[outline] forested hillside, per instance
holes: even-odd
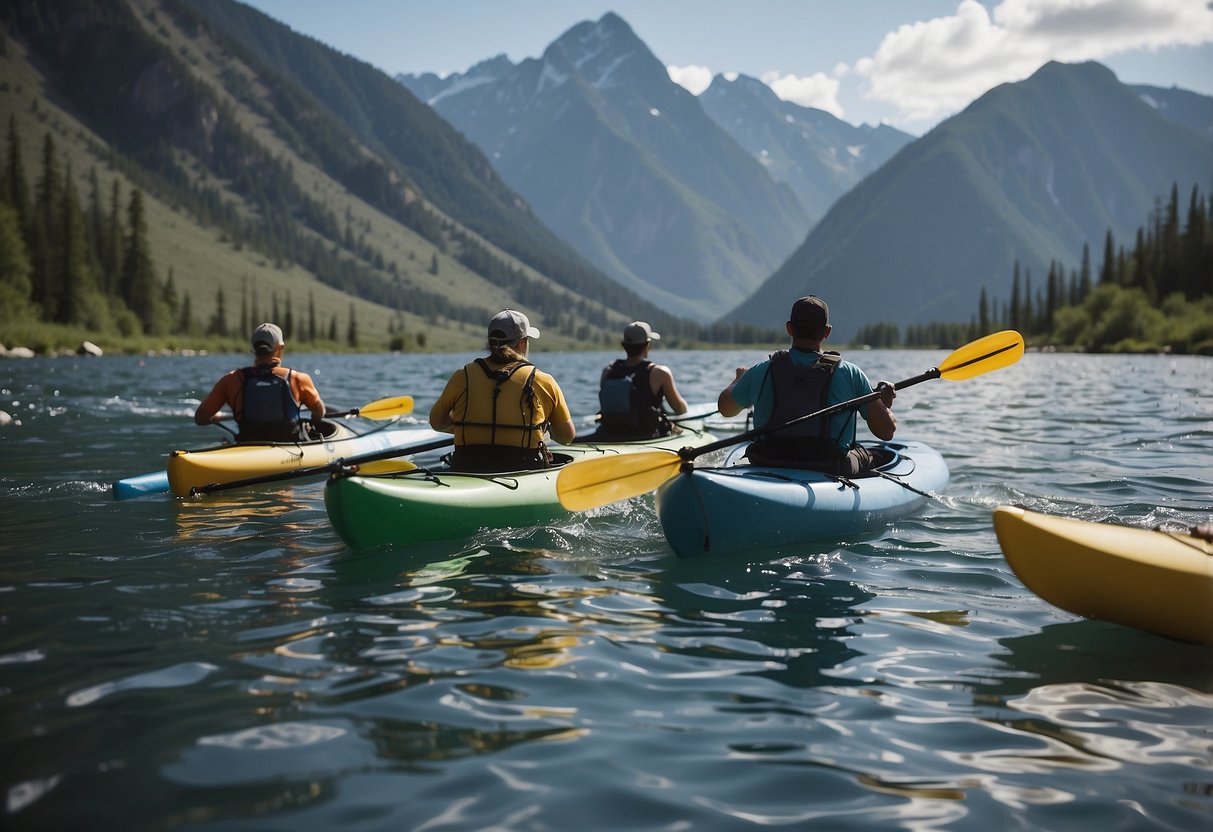
[[[1006,299],[1004,282],[1016,260],[1039,276],[1047,273],[1050,261],[1069,261],[1084,243],[1102,239],[1109,228],[1118,239],[1130,237],[1154,204],[1176,183],[1183,192],[1208,182],[1213,170],[1213,147],[1208,138],[1149,103],[1102,65],[1048,63],[1025,81],[999,86],[901,151],[842,198],[763,287],[728,317],[740,321],[780,320],[788,299],[811,291],[828,297],[837,311],[839,336],[850,339],[864,325],[888,323],[904,328],[939,321],[966,321],[984,288],[992,298]]]
[[[4,177],[4,262],[17,264],[1,279],[9,295],[27,293],[32,315],[7,314],[4,331],[29,330],[33,320],[115,336],[147,335],[169,344],[241,342],[249,318],[290,318],[299,338],[330,347],[428,349],[477,348],[488,316],[506,305],[527,310],[554,348],[613,345],[626,321],[645,317],[678,340],[754,336],[753,327],[707,329],[672,317],[595,272],[535,220],[524,202],[503,185],[481,153],[388,77],[239,5],[220,0],[201,3],[155,0],[103,3],[15,0],[0,7],[0,114],[8,130]]]
[[[1111,230],[1105,235],[1100,262],[1094,264],[1090,245],[1084,245],[1076,267],[1054,260],[1043,280],[1033,280],[1032,272],[1016,261],[1008,280],[1009,295],[1005,301],[992,300],[983,288],[977,308],[968,322],[939,322],[902,329],[893,323],[862,327],[857,340],[873,346],[949,347],[994,331],[1009,328],[1020,331],[1035,347],[1092,352],[1160,352],[1213,355],[1213,196],[1205,197],[1194,186],[1184,207],[1177,187],[1173,187],[1165,205],[1161,203],[1137,232],[1132,247],[1117,243]]]

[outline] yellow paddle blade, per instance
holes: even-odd
[[[408,472],[417,469],[417,465],[407,460],[397,459],[385,459],[361,463],[356,466],[359,474],[370,475],[377,475]]]
[[[358,416],[369,419],[384,419],[411,414],[414,407],[414,399],[410,396],[398,396],[376,400],[358,409]]]
[[[1021,335],[1013,330],[1004,330],[973,341],[951,353],[939,366],[940,377],[954,381],[969,379],[1016,363],[1024,355],[1024,341]]]
[[[557,479],[557,494],[562,506],[568,511],[583,511],[644,494],[654,490],[679,472],[682,460],[677,452],[668,450],[649,451],[583,459],[566,465],[559,473]]]

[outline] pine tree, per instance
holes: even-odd
[[[1030,270],[1026,270],[1025,275],[1025,287],[1021,303],[1020,313],[1020,321],[1023,328],[1023,332],[1026,334],[1035,332],[1035,311],[1033,306],[1031,274]]]
[[[250,313],[248,293],[248,280],[247,275],[242,276],[241,293],[241,302],[239,324],[239,328],[241,332],[252,332],[254,325],[251,318]]]
[[[174,281],[174,269],[170,266],[167,273],[166,280],[161,289],[161,302],[166,311],[170,331],[174,328],[178,319],[179,307],[179,300]]]
[[[308,330],[308,341],[315,343],[317,336],[317,324],[314,297],[313,293],[309,290]]]
[[[121,223],[120,186],[116,177],[112,184],[107,226],[105,230],[105,242],[101,251],[101,261],[102,281],[109,294],[121,293],[121,285],[124,230]]]
[[[176,330],[179,334],[186,335],[192,334],[194,330],[191,299],[188,289],[183,294]]]
[[[1105,235],[1104,258],[1100,273],[1100,285],[1115,283],[1116,279],[1116,257],[1113,236],[1110,227]],[[1087,286],[1084,292],[1084,299],[1089,289],[1089,276],[1087,276]]]
[[[57,305],[54,314],[54,320],[63,323],[77,324],[84,323],[90,302],[95,300],[95,293],[92,289],[92,277],[87,264],[85,227],[71,171],[70,164],[65,173],[61,204],[62,217],[59,234],[63,246],[58,261],[58,272],[54,279],[56,287]]]
[[[347,333],[347,344],[352,348],[358,348],[358,335],[354,304],[352,302],[349,306],[349,317]]]
[[[30,253],[32,269],[33,298],[40,308],[43,319],[53,321],[59,306],[56,282],[57,274],[56,255],[63,250],[62,241],[59,235],[59,223],[60,215],[56,208],[61,191],[59,170],[53,137],[48,133],[43,142],[42,173],[36,187],[32,218],[32,232],[30,236]]]
[[[0,205],[0,320],[6,319],[16,321],[30,314],[30,295],[32,286],[30,280],[31,265],[27,254],[19,216],[16,209],[8,205]]]
[[[24,235],[30,226],[30,192],[26,179],[19,138],[17,132],[15,114],[10,116],[7,143],[4,194],[4,200],[16,211],[18,227]]]
[[[121,285],[121,297],[138,318],[145,333],[156,332],[156,302],[154,269],[151,257],[144,211],[142,190],[132,189],[128,209],[128,233],[124,252]]]
[[[106,240],[105,227],[106,221],[101,192],[101,187],[96,168],[91,167],[89,179],[89,197],[87,213],[87,247],[89,254],[89,266],[98,287],[103,294],[110,294],[113,288],[105,282],[106,278],[102,265],[104,259],[103,250]]]
[[[208,334],[216,335],[226,337],[229,333],[226,317],[225,295],[221,286],[217,291],[216,300],[216,308],[207,330]]]

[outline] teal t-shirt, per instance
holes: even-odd
[[[774,406],[773,388],[770,378],[770,358],[751,366],[732,388],[735,401],[744,407],[754,407],[754,427],[764,427],[769,420]],[[865,373],[857,366],[843,359],[835,370],[827,399],[828,404],[835,404],[869,394],[874,389]],[[856,412],[848,409],[830,417],[830,431],[840,451],[846,451],[855,440],[856,432]],[[795,365],[811,365],[817,362],[822,354],[811,351],[802,351],[794,348],[789,351]],[[866,413],[866,404],[860,408],[860,413]]]

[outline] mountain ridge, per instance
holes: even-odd
[[[106,142],[130,157],[110,179],[152,190],[150,223],[161,270],[186,285],[203,320],[213,313],[222,290],[234,297],[300,301],[302,295],[349,300],[350,326],[357,306],[365,336],[401,325],[434,343],[477,347],[481,322],[505,304],[525,309],[542,324],[554,346],[613,345],[623,323],[643,315],[674,337],[699,337],[699,327],[673,316],[601,275],[534,218],[526,202],[504,185],[483,154],[397,83],[368,65],[303,36],[252,9],[222,0],[181,3],[170,0],[138,0],[110,5],[16,1],[0,12],[6,48],[5,77],[15,77],[28,44],[31,70],[67,107],[57,119],[83,118],[79,129],[61,129],[63,151],[87,169],[107,162]],[[214,274],[201,256],[175,254],[186,231],[195,249],[209,226],[220,236],[213,261],[234,264],[228,274]],[[11,115],[39,111],[35,88],[8,84],[0,98]],[[22,120],[27,159],[37,159],[36,117]],[[309,64],[314,75],[296,78],[296,64]],[[256,56],[246,48],[249,40],[265,51]],[[337,119],[331,100],[347,104]],[[191,216],[204,207],[211,220]],[[225,32],[208,14],[227,21]],[[311,94],[325,90],[329,104]],[[81,139],[92,127],[97,139]]]
[[[610,12],[597,21],[581,21],[551,43],[540,58],[525,59],[508,71],[496,58],[435,84],[435,76],[397,76],[405,85],[415,83],[436,110],[476,143],[549,225],[623,285],[640,290],[702,320],[717,317],[722,307],[745,296],[800,240],[809,224],[791,190],[777,183],[705,114],[694,96],[670,80],[665,69],[621,17]],[[494,79],[486,83],[464,83],[472,75]]]
[[[890,322],[903,325],[966,320],[974,314],[982,287],[1004,287],[1017,261],[1030,273],[1045,275],[1051,260],[1074,263],[1084,244],[1097,248],[1110,228],[1121,241],[1134,235],[1142,214],[1177,182],[1182,189],[1205,180],[1210,172],[1208,144],[1188,128],[1159,114],[1099,63],[1068,65],[1051,61],[1024,82],[1000,85],[901,151],[837,202],[801,245],[756,293],[723,319],[749,322],[782,320],[789,300],[804,293],[821,294],[837,309],[840,336],[846,338],[863,324]]]
[[[851,125],[822,110],[782,100],[762,81],[742,74],[731,80],[717,74],[707,89],[698,97],[706,112],[769,171],[773,179],[790,186],[814,224],[834,202],[864,177],[876,170],[915,137],[886,125]]]

